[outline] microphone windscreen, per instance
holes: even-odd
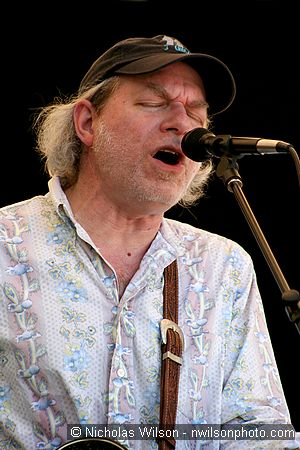
[[[207,160],[211,158],[211,154],[205,150],[204,142],[201,141],[204,136],[215,136],[205,128],[195,128],[186,133],[183,137],[181,143],[181,147],[184,154],[189,158],[193,160],[198,162]]]

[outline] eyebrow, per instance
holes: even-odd
[[[162,86],[151,81],[147,81],[147,87],[154,93],[167,101],[171,100],[169,95],[166,89]],[[188,107],[197,108],[208,108],[209,104],[204,100],[195,100],[189,104],[188,103]]]

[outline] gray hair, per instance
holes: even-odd
[[[195,205],[201,197],[203,197],[205,193],[205,189],[207,186],[212,174],[214,170],[213,165],[211,160],[207,160],[207,161],[200,163],[200,168],[187,188],[184,194],[178,203],[184,207],[189,207]]]
[[[45,167],[50,176],[59,176],[62,188],[66,188],[72,186],[77,181],[81,157],[84,147],[77,135],[74,127],[73,114],[74,108],[77,102],[82,99],[87,99],[91,101],[99,114],[102,110],[107,100],[119,86],[120,76],[113,76],[92,87],[86,91],[68,98],[57,97],[51,105],[41,108],[34,119],[33,128],[36,133],[36,149],[45,162]],[[213,170],[211,161],[207,161],[201,164],[199,170],[178,203],[185,207],[191,206],[196,203],[198,199],[203,196],[205,187]]]
[[[56,98],[52,104],[41,109],[35,118],[33,128],[36,133],[37,151],[45,162],[45,167],[50,176],[59,176],[62,188],[67,188],[75,183],[78,177],[80,161],[83,149],[83,145],[76,133],[74,125],[73,116],[74,107],[79,100],[84,99],[90,100],[96,108],[97,112],[100,112],[109,96],[112,94],[119,84],[119,77],[112,77],[91,88],[82,94],[78,94],[68,98]]]

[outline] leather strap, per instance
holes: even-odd
[[[160,409],[160,429],[174,430],[176,422],[176,416],[178,399],[179,379],[180,376],[181,358],[184,346],[183,334],[177,324],[178,318],[178,281],[177,262],[175,259],[164,271],[164,293],[163,319],[161,323],[162,343],[162,358],[161,381],[161,389],[160,396],[161,400]],[[159,450],[167,450],[175,448],[176,442],[173,437],[166,437],[163,431],[162,436],[157,438],[158,446]],[[168,436],[173,435],[173,433],[168,433]]]

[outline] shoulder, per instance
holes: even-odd
[[[38,196],[0,208],[0,248],[5,247],[6,249],[3,253],[7,253],[7,245],[18,244],[22,243],[25,237],[30,231],[33,225],[41,220],[42,211],[45,211],[49,202],[48,195],[44,196]]]
[[[242,254],[246,258],[251,258],[247,251],[237,242],[224,236],[199,228],[193,226],[189,224],[180,222],[172,219],[164,219],[164,230],[166,234],[176,236],[179,242],[187,247],[204,247],[212,251],[216,251],[219,253],[225,252],[227,253],[235,250]]]
[[[31,211],[35,211],[39,209],[45,205],[49,202],[49,198],[47,194],[45,196],[39,195],[41,196],[36,196],[29,199],[25,200],[12,204],[0,208],[0,222],[8,220],[13,220],[17,218],[15,217],[25,216],[29,215]]]
[[[165,237],[175,250],[180,264],[196,264],[196,267],[201,267],[213,272],[221,277],[234,272],[251,278],[255,272],[253,261],[249,253],[237,242],[224,236],[183,223],[173,220],[167,220],[164,227]]]

